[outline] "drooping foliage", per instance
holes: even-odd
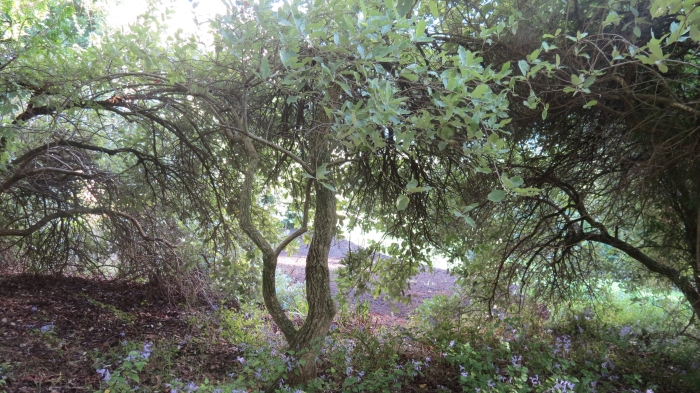
[[[463,45],[477,45],[481,41],[469,35],[469,26],[497,23],[518,14],[517,31],[506,34],[481,50],[486,63],[516,61],[522,76],[510,97],[509,153],[493,166],[519,176],[524,186],[540,190],[534,195],[506,197],[501,204],[482,204],[476,211],[480,229],[470,232],[473,241],[462,242],[455,253],[475,263],[465,265],[462,273],[485,287],[490,302],[512,283],[537,289],[538,293],[560,298],[612,279],[638,284],[661,278],[661,285],[671,285],[683,293],[689,305],[698,313],[698,195],[698,78],[697,4],[690,2],[591,2],[562,3],[547,2],[518,5],[515,11],[485,5],[483,12],[469,13],[462,4],[448,4],[450,39]],[[471,186],[474,192],[487,192],[492,176]],[[473,22],[460,24],[453,21],[463,17]]]

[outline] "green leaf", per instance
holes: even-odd
[[[458,50],[458,54],[460,61],[460,65],[463,66],[467,66],[467,67],[471,65],[468,61],[467,56],[468,51],[462,46],[459,46]]]
[[[656,62],[656,61],[663,60],[665,57],[662,50],[660,46],[660,40],[655,38],[653,38],[647,44],[651,55],[650,56],[651,59]]]
[[[319,180],[323,180],[327,179],[327,175],[329,171],[327,169],[327,165],[328,164],[324,163],[323,164],[319,166],[316,170],[316,178]]]
[[[402,211],[406,209],[409,203],[409,199],[406,195],[402,194],[397,198],[396,204],[398,211]]]
[[[414,0],[398,0],[396,8],[399,17],[406,17],[407,15],[411,10],[413,6],[414,2]]]
[[[571,77],[572,84],[576,85],[580,85],[582,83],[582,79],[577,75],[576,74],[572,74]]]
[[[439,13],[436,1],[430,1],[429,4],[429,8],[431,13],[433,17],[438,18],[439,18]]]
[[[641,35],[641,29],[637,26],[636,25],[633,29],[633,33],[635,37],[640,37]]]
[[[499,202],[505,198],[506,194],[503,190],[497,189],[494,190],[488,194],[487,198],[491,201],[495,202]]]
[[[463,217],[466,223],[470,226],[474,228],[475,226],[476,228],[476,223],[472,218],[467,215],[463,215]]]
[[[415,37],[417,38],[421,37],[425,34],[426,22],[423,18],[416,23]]]
[[[518,63],[518,65],[521,71],[524,76],[527,76],[527,73],[530,69],[530,67],[528,63],[524,60],[520,60]]]
[[[264,56],[261,60],[261,75],[262,79],[267,79],[270,75],[270,67],[268,59]]]
[[[400,72],[400,76],[403,77],[412,82],[414,82],[419,79],[419,77],[408,69],[404,69]]]
[[[621,18],[620,17],[615,11],[610,11],[606,18],[604,22],[604,25],[613,24],[618,24]]]
[[[472,98],[480,98],[485,93],[490,90],[489,86],[484,84],[479,84],[473,91],[471,95]]]
[[[283,50],[281,51],[280,52],[280,57],[282,62],[285,66],[289,66],[292,62],[293,59],[296,63],[297,53],[292,50]]]

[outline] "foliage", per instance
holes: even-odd
[[[107,367],[95,370],[101,377],[102,381],[108,386],[108,390],[116,392],[132,392],[140,382],[140,373],[148,362],[152,351],[152,343],[146,343],[141,350],[131,350],[126,357],[119,363],[121,363],[111,374]]]
[[[269,337],[270,333],[273,329],[270,323],[263,318],[263,313],[256,304],[244,303],[239,311],[234,311],[227,309],[221,309],[219,318],[221,319],[222,335],[224,338],[235,344],[240,343],[246,343],[247,345],[260,346],[269,341]]]
[[[294,282],[292,277],[283,273],[281,273],[276,275],[276,285],[277,295],[284,310],[295,316],[304,317],[308,314],[308,305],[306,299],[306,290],[303,282]]]
[[[692,356],[698,343],[691,339],[678,338],[679,321],[671,322],[667,313],[658,311],[658,304],[666,299],[664,294],[649,298],[654,300],[649,304],[632,303],[633,296],[619,295],[602,300],[579,298],[551,313],[542,314],[542,308],[518,313],[499,312],[497,318],[489,319],[485,310],[475,310],[455,316],[455,302],[458,298],[435,297],[419,308],[413,318],[413,329],[421,341],[438,346],[451,366],[459,370],[459,381],[465,392],[477,388],[488,391],[557,391],[620,391],[624,385],[627,389],[666,389],[682,391],[692,390],[697,382],[697,364]],[[668,361],[684,365],[679,367],[684,370],[676,377],[662,376],[655,371]],[[675,379],[677,386],[668,386],[668,378]],[[653,353],[652,357],[644,357],[644,353]]]
[[[590,2],[573,3],[535,2],[509,9],[504,3],[484,5],[485,12],[471,13],[455,1],[453,9],[463,11],[446,14],[445,34],[453,45],[479,45],[485,41],[469,33],[479,26],[505,26],[504,33],[488,41],[481,54],[488,65],[508,61],[519,66],[507,114],[514,120],[506,127],[511,133],[506,142],[509,153],[492,162],[499,176],[471,176],[467,192],[488,197],[501,204],[481,203],[473,208],[470,220],[455,214],[467,237],[454,230],[446,231],[440,247],[452,257],[465,262],[460,273],[491,303],[513,283],[532,288],[544,298],[562,299],[595,289],[599,280],[613,276],[677,288],[697,314],[700,299],[697,288],[697,175],[697,126],[697,45],[689,25],[695,23],[696,6],[693,1],[680,8],[677,2],[658,2],[665,11],[668,5],[673,13],[666,15],[648,2]],[[527,196],[506,192],[495,197],[489,193],[497,183],[539,190]],[[522,20],[535,21],[523,26]]]
[[[337,209],[352,211],[348,225],[381,231],[399,241],[371,249],[390,256],[350,255],[344,279],[347,288],[367,283],[394,296],[402,294],[409,280],[438,251],[464,263],[456,270],[470,287],[470,298],[481,310],[478,321],[523,306],[517,297],[536,293],[542,301],[580,296],[612,278],[634,278],[641,283],[680,290],[696,316],[700,309],[698,241],[698,192],[697,79],[698,2],[689,0],[534,2],[362,2],[297,0],[274,7],[271,1],[233,3],[210,23],[211,46],[194,37],[163,36],[167,12],[160,18],[151,10],[128,30],[98,36],[86,9],[48,0],[31,9],[3,1],[3,62],[0,69],[2,132],[0,150],[0,248],[31,272],[98,274],[153,282],[171,294],[208,300],[210,276],[237,274],[238,278],[217,280],[237,297],[256,292],[251,277],[262,266],[262,300],[298,362],[266,379],[271,391],[285,374],[292,382],[308,383],[316,373],[316,356],[336,311],[330,295],[328,252],[337,228]],[[307,263],[306,303],[297,301],[298,294],[277,290],[276,265],[280,252],[308,230],[312,235]],[[280,193],[297,202],[297,230],[283,236],[269,197]],[[463,384],[471,388],[498,376],[474,361],[472,349],[459,346],[454,362],[470,361],[479,378]],[[250,320],[226,317],[230,338],[252,340]],[[452,309],[458,320],[445,318],[438,324],[445,339],[462,330],[461,309]],[[421,374],[415,369],[376,374],[376,386]],[[425,307],[430,315],[457,305],[459,300],[443,298]],[[517,367],[500,376],[517,380],[525,390],[530,374]],[[569,389],[562,376],[554,373],[542,388]],[[299,328],[288,312],[293,301],[305,319]],[[583,367],[575,378],[586,386],[592,369]],[[349,378],[348,389],[375,389]],[[545,362],[564,361],[551,355]]]

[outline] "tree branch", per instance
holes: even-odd
[[[122,217],[130,221],[137,229],[141,237],[145,240],[152,241],[156,241],[164,244],[170,248],[175,248],[177,247],[161,237],[151,237],[145,232],[137,218],[125,213],[116,211],[106,208],[77,208],[75,209],[60,211],[47,215],[29,227],[24,229],[0,229],[0,237],[23,237],[31,235],[53,220],[60,218],[68,218],[80,215],[102,215]]]

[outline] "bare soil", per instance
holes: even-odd
[[[189,322],[194,313],[154,297],[148,286],[70,277],[53,277],[29,275],[8,275],[0,278],[0,368],[0,378],[6,374],[16,376],[5,381],[5,386],[0,385],[0,392],[92,392],[99,387],[100,379],[95,370],[103,365],[101,357],[108,352],[124,352],[122,345],[127,342],[158,342],[162,340],[181,344],[172,365],[186,377],[195,370],[203,370],[212,381],[225,378],[227,368],[239,353],[237,348],[224,340],[207,344],[207,356],[201,356],[201,349],[193,338],[205,336],[198,325]]]

